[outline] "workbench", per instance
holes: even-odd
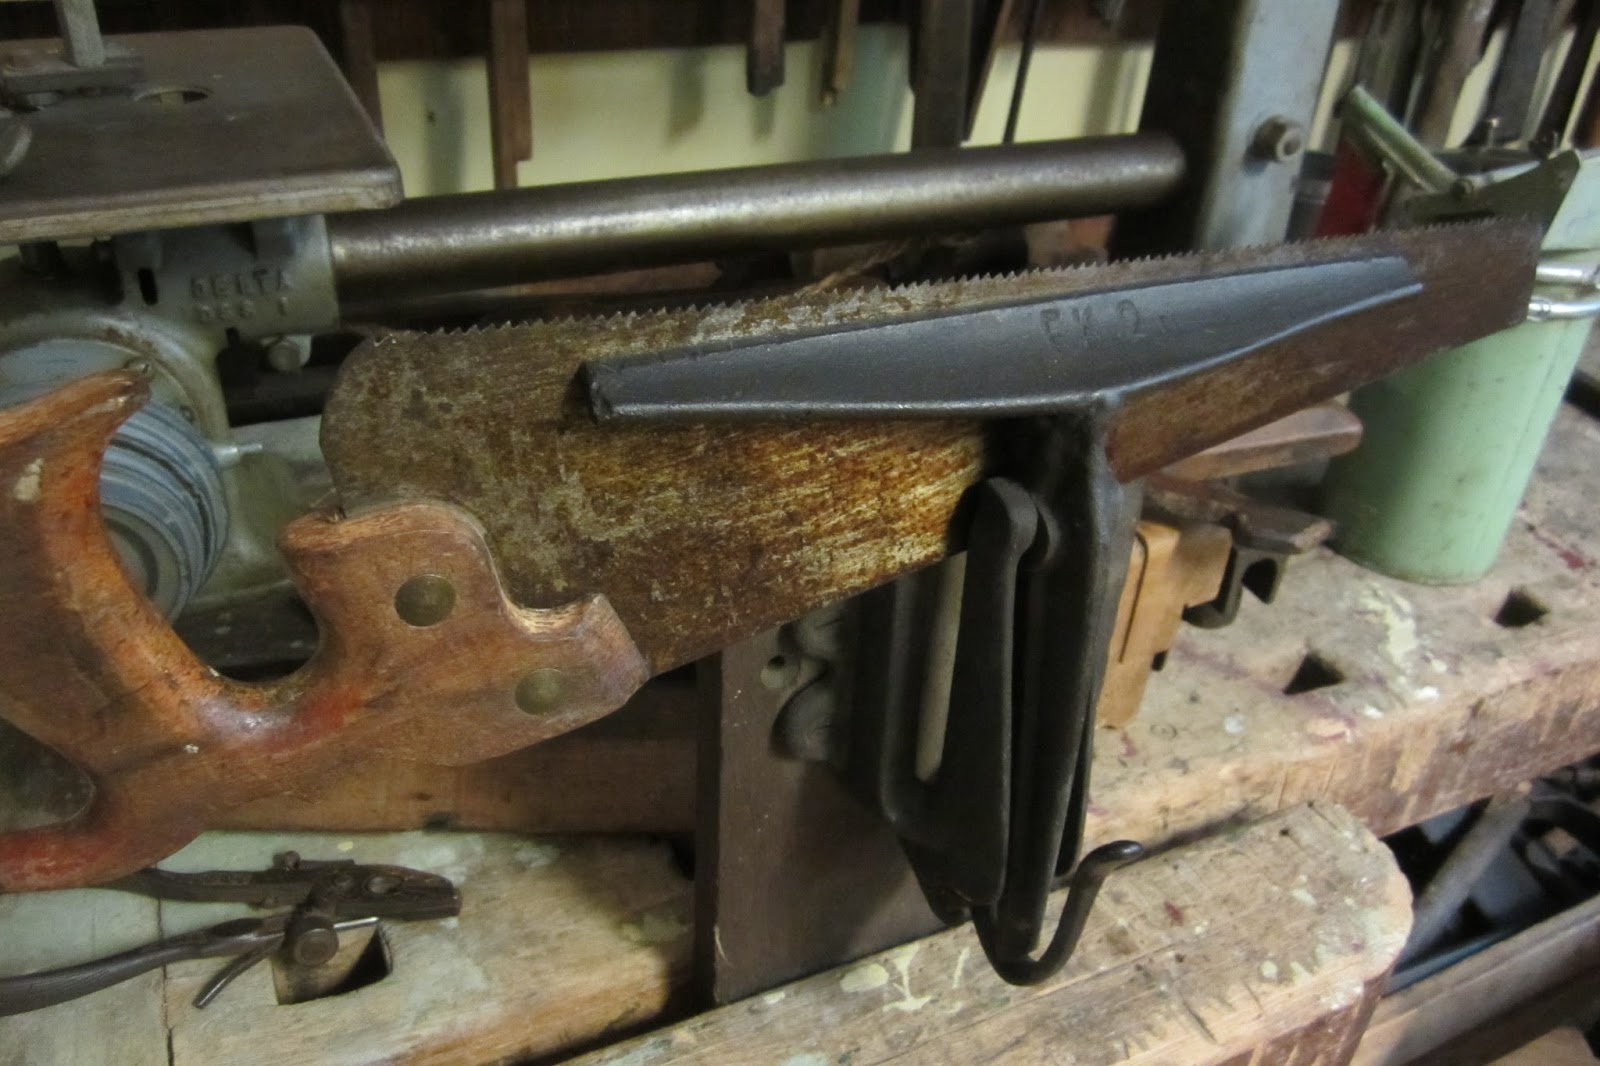
[[[1466,588],[1422,588],[1374,575],[1323,549],[1295,560],[1274,606],[1247,602],[1228,630],[1185,629],[1128,728],[1099,732],[1089,844],[1126,836],[1144,841],[1159,853],[1110,879],[1078,955],[1059,977],[1037,989],[1011,989],[987,972],[969,929],[955,929],[699,1016],[690,1016],[691,886],[661,839],[472,832],[209,834],[174,859],[173,867],[262,866],[274,850],[410,864],[458,879],[466,902],[460,919],[387,929],[393,973],[349,995],[278,1007],[267,971],[250,972],[203,1013],[185,1003],[215,964],[187,962],[72,1004],[0,1021],[0,1063],[487,1062],[584,1052],[583,1063],[768,1062],[813,1066],[826,1062],[1344,1062],[1353,1054],[1410,924],[1406,882],[1375,838],[1600,751],[1600,503],[1600,421],[1564,408],[1500,562],[1489,578]],[[0,899],[6,971],[85,958],[219,919],[216,911],[94,891]],[[514,758],[495,772],[503,790],[466,820],[498,824],[530,810],[567,811],[531,778],[517,791]],[[625,824],[651,796],[672,804],[679,788],[635,765],[640,796],[616,800]],[[417,769],[388,808],[412,818],[455,785],[413,798],[427,772]],[[1600,910],[1591,909],[1566,936],[1569,944],[1592,944]],[[571,789],[573,773],[556,748],[547,787]],[[668,730],[660,754],[678,750]]]

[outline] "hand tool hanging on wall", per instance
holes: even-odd
[[[238,976],[276,954],[290,972],[313,971],[330,963],[340,951],[340,934],[373,927],[381,920],[416,921],[446,919],[460,913],[460,897],[454,885],[443,877],[399,866],[362,864],[349,860],[306,860],[291,851],[277,857],[269,870],[177,873],[151,867],[102,886],[163,901],[247,904],[254,907],[289,907],[284,911],[258,918],[238,918],[193,932],[176,935],[108,957],[51,970],[0,977],[0,1017],[22,1013],[75,999],[172,963],[194,959],[232,957],[197,993],[193,1005],[203,1009]]]
[[[1535,91],[1546,51],[1552,39],[1558,0],[1521,0],[1507,34],[1506,42],[1490,88],[1484,112],[1467,141],[1467,145],[1489,147],[1523,141],[1526,133]]]
[[[1581,6],[1581,15],[1571,43],[1545,105],[1544,113],[1530,142],[1536,154],[1549,154],[1563,145],[1578,102],[1578,95],[1588,70],[1596,40],[1600,33],[1600,3],[1589,0]]]
[[[753,96],[764,97],[785,82],[785,58],[784,49],[786,29],[785,0],[750,0],[750,25],[746,56],[746,75],[747,89]]]
[[[978,0],[919,0],[911,30],[912,42],[910,53],[913,99],[911,144],[913,148],[956,147],[964,140],[967,128],[975,20]]]
[[[1022,30],[1017,69],[1014,78],[1002,140],[1005,144],[1014,143],[1035,48],[1044,0],[1025,0]]]
[[[374,126],[382,134],[383,122],[372,16],[372,0],[339,0],[339,12],[342,46],[342,66],[353,90]]]
[[[1426,144],[1438,148],[1445,147],[1454,115],[1468,77],[1481,58],[1495,4],[1494,0],[1450,0],[1439,12],[1440,24],[1429,37],[1415,120],[1416,135]],[[1359,76],[1357,84],[1366,84]]]
[[[529,42],[526,0],[488,0],[488,48],[487,71],[495,189],[509,189],[518,186],[517,164],[532,158],[532,126]]]
[[[860,15],[860,0],[831,0],[828,6],[821,43],[822,55],[821,101],[824,106],[831,106],[836,103],[851,81]]]

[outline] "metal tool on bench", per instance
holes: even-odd
[[[233,979],[277,953],[290,968],[310,969],[326,964],[339,952],[339,934],[373,926],[381,920],[410,921],[437,920],[459,914],[460,894],[447,878],[404,867],[339,860],[307,860],[290,851],[277,857],[271,867],[262,871],[216,871],[182,873],[149,868],[101,886],[165,901],[247,904],[259,908],[289,907],[266,917],[233,919],[207,928],[170,937],[107,957],[52,970],[0,977],[0,1016],[19,1014],[75,999],[171,963],[196,959],[233,957],[196,995],[193,1005],[204,1009]]]
[[[1130,396],[1220,367],[1336,320],[1415,297],[1422,287],[1403,256],[1359,255],[1059,298],[945,312],[852,329],[700,342],[643,357],[589,363],[584,372],[590,411],[601,424],[980,416],[998,421],[992,469],[967,498],[965,581],[939,766],[927,780],[918,780],[916,761],[921,710],[927,704],[928,583],[898,582],[869,594],[856,638],[854,680],[836,753],[830,753],[859,794],[893,824],[935,912],[949,922],[973,919],[990,962],[1005,980],[1026,984],[1048,979],[1070,956],[1104,876],[1142,853],[1131,840],[1106,844],[1078,861],[1087,803],[1093,717],[1128,552],[1137,493],[1125,490],[1107,454],[1112,424]],[[1047,948],[1034,959],[1053,879],[1072,871],[1072,888]]]
[[[0,238],[27,246],[0,289],[0,379],[32,397],[0,412],[0,693],[0,717],[85,770],[95,795],[71,820],[0,833],[0,891],[25,891],[114,880],[161,859],[241,802],[326,780],[369,754],[461,764],[567,732],[615,709],[647,679],[968,548],[977,554],[972,610],[997,624],[969,631],[958,725],[979,742],[945,748],[988,798],[978,823],[951,818],[948,788],[907,782],[897,742],[907,724],[889,704],[854,716],[884,757],[853,776],[897,803],[893,814],[941,904],[981,912],[993,958],[1016,980],[1047,973],[1065,948],[1030,957],[1048,884],[1076,860],[1089,745],[1085,718],[1097,680],[1129,484],[1173,461],[1524,315],[1535,237],[1527,226],[1476,226],[882,289],[800,293],[754,303],[449,333],[392,333],[360,345],[341,364],[320,429],[339,509],[303,513],[262,517],[261,502],[281,502],[268,453],[238,459],[215,363],[222,348],[290,369],[355,306],[620,266],[922,232],[931,216],[952,229],[1121,211],[1168,199],[1189,163],[1163,132],[427,199],[380,211],[399,196],[394,166],[319,48],[303,33],[266,30],[125,38],[143,71],[122,90],[63,97],[29,115],[35,143],[0,187]],[[298,673],[260,684],[221,677],[181,643],[107,539],[96,470],[120,426],[151,397],[168,409],[173,446],[219,467],[220,497],[206,477],[154,478],[215,531],[219,502],[229,521],[224,547],[187,558],[201,602],[294,582],[321,630],[318,652]],[[593,425],[575,401],[574,378],[589,363],[601,412],[626,416],[628,384],[683,373],[675,426]],[[768,401],[723,412],[746,422],[706,426],[699,388],[718,359],[717,378],[793,389],[778,421]],[[820,360],[794,379],[767,376],[778,355]],[[121,156],[91,151],[108,123],[126,134]],[[204,86],[155,108],[142,95],[165,86]],[[985,662],[1013,670],[1016,692],[988,685]],[[655,356],[610,378],[600,360]],[[840,376],[838,360],[882,370]]]
[[[364,751],[469,762],[571,729],[617,707],[646,677],[942,557],[965,532],[951,517],[972,508],[969,488],[992,497],[990,615],[1003,622],[1012,606],[1043,614],[975,635],[964,676],[984,685],[981,661],[1015,664],[1022,698],[1008,707],[1004,690],[962,714],[1004,766],[977,767],[994,802],[983,860],[938,849],[952,870],[1005,881],[995,916],[998,961],[1024,977],[1026,935],[1082,809],[1084,722],[1098,679],[1108,597],[1128,553],[1111,550],[1130,480],[1463,336],[1498,328],[1525,312],[1533,233],[1518,225],[1472,226],[855,294],[804,295],[740,307],[430,335],[391,335],[348,360],[325,415],[324,446],[346,513],[298,519],[283,540],[291,568],[323,626],[323,652],[297,675],[263,686],[224,680],[200,665],[127,582],[102,533],[87,470],[143,391],[129,374],[96,375],[0,414],[0,482],[23,488],[0,495],[0,543],[14,564],[0,575],[11,610],[0,657],[5,717],[91,771],[98,793],[76,821],[0,835],[0,882],[10,891],[100,881],[146,865],[195,835],[216,810],[323,776]],[[638,429],[574,422],[569,390],[580,363],[629,351],[655,358],[589,368],[595,410],[613,421],[639,414],[702,422],[710,414],[778,423]],[[512,512],[504,499],[561,500],[562,470],[582,471],[583,503]],[[875,521],[848,521],[852,483],[866,489]],[[873,353],[873,374],[839,375],[836,363]],[[118,723],[115,747],[101,745],[89,719]],[[496,446],[498,427],[516,424],[521,438],[508,450]],[[453,668],[459,646],[474,648],[472,672]],[[1061,547],[1029,556],[1024,541],[1043,537]],[[704,394],[708,368],[733,393]],[[1175,401],[1207,419],[1173,419]],[[1241,394],[1238,380],[1273,383]],[[1076,550],[1107,565],[1086,570]]]

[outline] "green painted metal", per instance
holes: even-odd
[[[1518,508],[1541,447],[1590,332],[1593,319],[1529,322],[1441,355],[1353,393],[1350,403],[1365,425],[1361,448],[1333,464],[1325,485],[1325,513],[1338,522],[1337,550],[1363,565],[1392,576],[1427,584],[1467,583],[1482,577],[1491,567]]]

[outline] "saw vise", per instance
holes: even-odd
[[[1246,589],[1270,599],[1282,558],[1326,538],[1327,523],[1198,483],[1295,456],[1295,425],[1344,451],[1357,435],[1345,412],[1314,407],[1431,354],[1521,322],[1533,287],[1539,227],[1501,218],[1283,244],[1295,123],[1275,112],[1178,116],[1187,87],[1224,76],[1165,44],[1140,133],[973,148],[924,143],[904,154],[405,199],[395,162],[335,64],[309,30],[262,28],[100,36],[91,4],[62,0],[62,38],[0,42],[0,244],[16,245],[0,281],[0,719],[83,771],[93,790],[70,818],[0,831],[0,893],[120,882],[159,862],[238,806],[328,781],[365,759],[471,764],[568,732],[615,711],[649,683],[759,635],[782,632],[805,669],[735,679],[709,669],[710,688],[763,693],[765,718],[719,704],[707,710],[701,852],[709,921],[739,951],[737,922],[715,925],[737,839],[718,820],[750,798],[729,784],[732,730],[760,721],[759,758],[806,765],[868,816],[921,886],[920,911],[880,940],[932,922],[974,922],[991,966],[1015,984],[1051,977],[1070,956],[1102,878],[1143,851],[1129,840],[1081,853],[1096,718],[1124,721],[1179,621],[1226,624]],[[1185,253],[963,276],[913,262],[894,278],[856,271],[845,282],[681,295],[664,305],[566,317],[499,312],[447,330],[449,301],[509,302],[540,280],[1120,214],[1114,253]],[[185,616],[263,610],[298,617],[302,654],[275,671],[242,669],[182,637]],[[1279,89],[1300,110],[1307,75],[1243,39],[1305,26],[1282,12],[1265,21],[1233,4],[1227,78],[1247,104]],[[767,957],[710,963],[709,996],[727,1000],[879,944],[815,947],[797,934]],[[237,381],[321,382],[311,402],[243,433]],[[824,909],[853,882],[817,876],[812,906]],[[1052,925],[1046,900],[1062,880],[1074,890]],[[1140,585],[1165,573],[1173,589],[1141,600]]]

